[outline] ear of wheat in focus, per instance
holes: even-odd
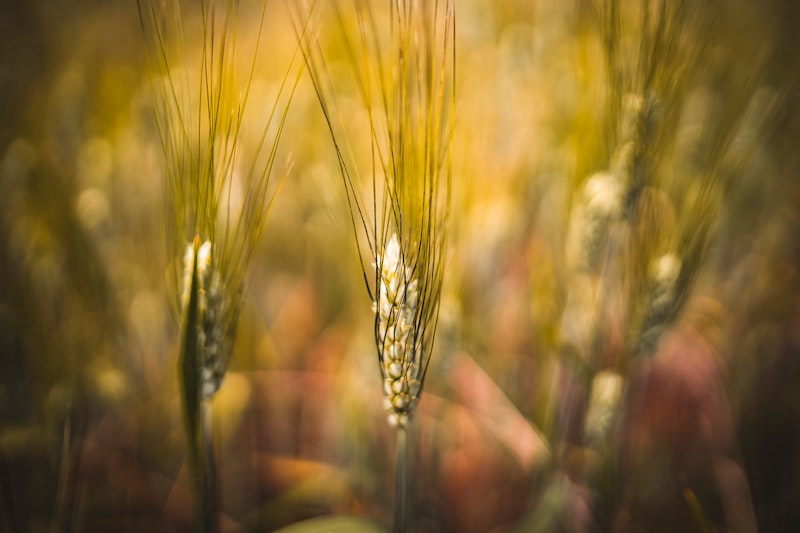
[[[316,14],[296,17],[294,27],[305,52],[306,63],[334,146],[340,174],[346,193],[352,227],[359,253],[361,271],[374,313],[374,334],[388,423],[396,429],[395,503],[392,530],[398,533],[405,530],[406,431],[422,391],[435,337],[446,254],[453,165],[452,151],[455,95],[455,18],[453,2],[397,1],[388,2],[388,13],[369,2],[354,2],[354,17],[347,16],[336,1],[332,4],[366,119],[361,123],[369,128],[368,146],[353,146],[351,139],[356,132],[349,131],[337,102],[335,85],[319,43],[315,24],[300,24],[300,20],[314,21]],[[371,154],[367,163],[358,160],[353,152]]]
[[[409,422],[423,386],[435,335],[447,244],[452,175],[453,106],[455,99],[455,17],[453,1],[431,2],[416,0],[408,2],[392,1],[383,6],[354,1],[353,21],[337,2],[332,3],[366,117],[371,145],[354,146],[337,102],[333,80],[316,37],[316,28],[294,24],[305,49],[307,65],[335,147],[341,178],[346,191],[352,226],[358,247],[362,272],[375,315],[375,338],[388,421],[393,426],[404,428]],[[367,165],[359,164],[352,151],[357,150],[372,154]]]
[[[379,263],[380,279],[378,290],[378,297],[374,307],[376,313],[378,350],[381,361],[381,372],[383,376],[384,406],[388,414],[389,425],[405,427],[418,397],[422,376],[420,371],[421,367],[416,358],[417,352],[415,318],[418,306],[418,282],[413,277],[413,270],[407,267],[396,236],[392,234]]]

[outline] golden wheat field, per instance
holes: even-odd
[[[559,532],[800,531],[800,7],[791,0],[267,0],[37,0],[0,5],[0,532]]]

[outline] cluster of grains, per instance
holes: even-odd
[[[642,354],[651,354],[656,348],[658,340],[668,321],[678,296],[676,292],[678,279],[682,268],[682,261],[674,253],[667,253],[652,261],[648,274],[648,305],[644,316],[639,339],[638,352]]]
[[[592,380],[588,409],[584,422],[584,433],[586,440],[589,444],[596,445],[606,442],[612,432],[625,388],[625,378],[611,370],[604,370],[597,373]]]
[[[393,235],[386,246],[383,256],[377,266],[380,270],[380,280],[377,299],[372,310],[376,313],[377,340],[384,392],[384,405],[388,415],[388,421],[391,426],[406,427],[419,394],[420,384],[420,366],[416,360],[417,334],[415,323],[419,294],[417,280],[412,278],[412,269],[407,266],[396,235]]]
[[[196,267],[197,271],[198,319],[197,339],[200,365],[201,394],[203,399],[210,399],[219,388],[225,373],[231,342],[224,314],[225,294],[222,289],[218,272],[213,267],[211,242],[207,240],[197,249]],[[182,302],[185,313],[190,293],[195,257],[195,246],[189,243],[184,256],[184,269]]]
[[[589,358],[596,333],[597,322],[600,318],[599,302],[603,290],[602,279],[605,256],[613,226],[621,217],[624,193],[622,181],[615,172],[598,172],[590,177],[584,185],[572,210],[567,245],[567,257],[570,274],[570,288],[561,323],[562,338],[565,343],[577,349],[584,357]]]
[[[615,173],[598,173],[589,178],[583,189],[582,216],[582,224],[578,225],[580,229],[580,248],[581,256],[579,261],[580,267],[588,271],[594,270],[601,257],[611,223],[620,215],[624,191],[621,181]]]

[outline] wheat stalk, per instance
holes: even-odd
[[[367,119],[371,141],[370,146],[353,146],[337,103],[333,81],[317,38],[317,28],[295,22],[296,31],[306,53],[306,63],[335,148],[340,176],[346,192],[351,223],[359,253],[362,274],[374,313],[374,334],[388,423],[397,429],[397,480],[394,530],[403,530],[405,513],[404,482],[406,431],[422,392],[436,331],[447,244],[452,177],[452,139],[454,126],[455,78],[455,16],[453,0],[438,2],[394,0],[387,3],[389,14],[369,2],[353,2],[357,31],[348,27],[348,15],[335,0],[332,5]],[[360,167],[353,153],[355,147],[371,154],[368,168]]]
[[[167,166],[167,230],[171,256],[183,256],[183,265],[174,260],[173,281],[181,323],[180,379],[190,457],[197,488],[201,522],[205,530],[215,530],[216,489],[209,403],[219,389],[233,353],[238,320],[243,301],[245,270],[262,232],[270,208],[289,167],[281,174],[278,186],[270,186],[279,142],[300,73],[291,59],[268,117],[260,117],[261,134],[249,152],[240,146],[240,142],[266,14],[266,1],[261,6],[251,60],[241,64],[239,57],[239,8],[237,0],[203,1],[199,3],[200,51],[195,53],[183,18],[195,15],[178,0],[157,6],[152,2],[138,2],[140,20],[148,47],[149,67],[158,78],[152,83],[155,113]],[[234,201],[234,187],[243,191],[240,205]]]

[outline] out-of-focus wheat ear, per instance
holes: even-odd
[[[680,301],[680,281],[685,273],[681,259],[675,253],[666,253],[654,259],[651,263],[648,271],[643,314],[638,327],[638,335],[636,335],[634,353],[645,356],[652,355],[656,350],[660,337],[672,321]]]
[[[584,423],[584,434],[587,443],[596,447],[607,443],[619,415],[620,407],[626,387],[626,378],[612,370],[604,370],[597,373],[592,380],[588,405]]]

